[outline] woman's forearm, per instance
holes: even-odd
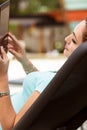
[[[3,130],[11,130],[14,125],[16,114],[13,108],[10,97],[10,94],[6,92],[8,92],[9,91],[8,82],[7,78],[6,80],[7,77],[2,78],[4,79],[0,78],[0,122]],[[6,93],[8,94],[6,96],[5,93]],[[3,95],[2,93],[4,93],[4,96]]]
[[[5,97],[1,97],[0,100],[0,121],[2,128],[2,130],[12,130],[12,129],[14,125],[16,115],[11,103],[10,98],[9,96],[3,96]]]
[[[22,62],[21,60],[21,63],[26,73],[27,74],[34,71],[38,71],[38,70],[31,62],[27,57],[26,60],[25,58]]]

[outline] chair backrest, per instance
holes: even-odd
[[[40,96],[31,107],[20,120],[15,126],[12,130],[56,130],[62,127],[65,129],[65,128],[68,130],[74,130],[82,124],[87,118],[87,74],[87,42],[84,42],[86,43],[80,45],[68,59],[57,73],[55,76],[45,89]],[[77,121],[77,126],[76,124]]]

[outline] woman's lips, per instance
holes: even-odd
[[[68,50],[68,49],[65,45],[65,49]]]

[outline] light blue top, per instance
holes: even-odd
[[[26,77],[23,83],[23,87],[22,91],[18,93],[11,96],[12,103],[14,108],[17,114],[19,111],[25,103],[26,101],[32,93],[32,92],[36,90],[40,92],[41,93],[46,87],[53,77],[54,77],[55,73],[53,72],[31,72],[33,73],[29,73]]]
[[[51,72],[31,72],[33,73],[29,73],[26,77],[23,83],[23,87],[22,91],[19,92],[19,93],[11,95],[11,98],[14,109],[17,114],[21,108],[22,108],[26,101],[32,93],[32,92],[36,90],[40,92],[41,93],[46,87],[55,75],[57,73]],[[0,129],[1,130],[2,130],[1,126]]]

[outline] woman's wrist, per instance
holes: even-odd
[[[0,77],[0,91],[8,91],[9,87],[8,86],[8,76],[2,76],[4,77]]]
[[[22,64],[24,69],[26,73],[27,74],[33,71],[34,71],[35,66],[34,68],[33,64],[29,63],[31,64],[28,63],[26,64]]]
[[[0,97],[9,96],[10,94],[10,90],[6,90],[8,91],[0,91]]]
[[[27,74],[33,71],[36,71],[37,70],[35,66],[26,58],[27,59],[25,59],[22,61],[21,62],[24,69],[26,73]]]
[[[27,74],[34,71],[37,71],[37,68],[31,63],[27,57],[28,56],[24,56],[20,61],[26,73]]]

